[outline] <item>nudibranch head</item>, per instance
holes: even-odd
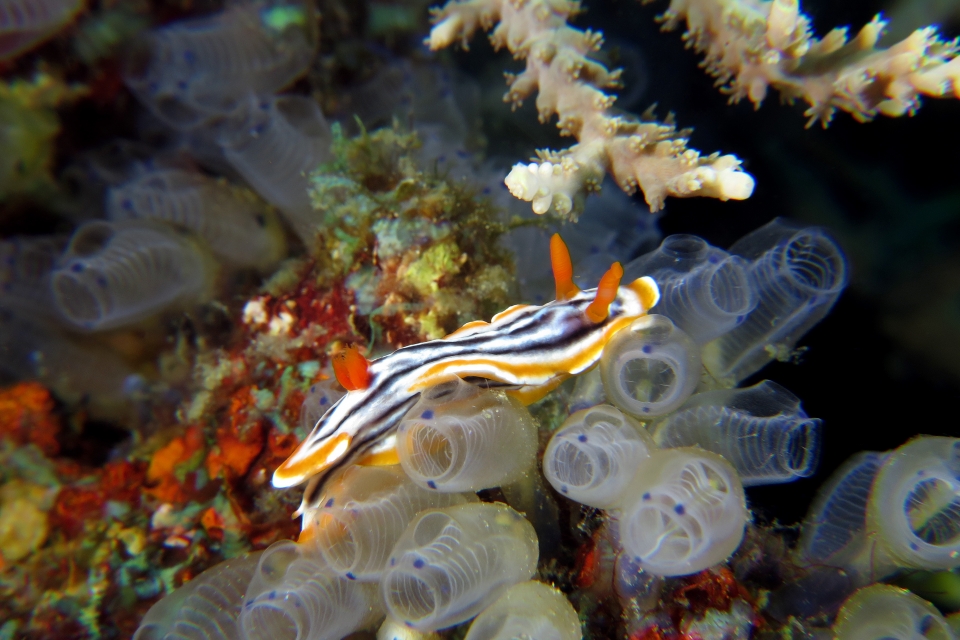
[[[621,286],[622,268],[615,263],[594,289],[581,291],[572,283],[567,249],[558,235],[550,242],[559,299],[542,306],[516,305],[494,316],[490,322],[474,321],[442,339],[411,345],[369,363],[353,348],[335,356],[334,365],[337,378],[349,391],[321,417],[308,437],[274,473],[273,483],[278,489],[293,486],[320,475],[309,487],[303,503],[308,506],[322,484],[322,476],[349,462],[375,464],[377,460],[397,460],[387,449],[394,446],[389,438],[424,389],[459,378],[484,387],[497,387],[527,404],[536,401],[570,376],[580,374],[594,366],[612,337],[648,312],[659,301],[659,290],[654,280],[646,276]]]

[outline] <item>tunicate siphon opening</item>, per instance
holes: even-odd
[[[455,454],[456,444],[438,430],[426,424],[421,424],[416,428],[412,429],[411,438],[414,443],[413,462],[425,477],[438,477],[455,470],[451,469],[457,457]]]
[[[433,512],[422,517],[417,524],[413,534],[413,541],[418,546],[425,546],[431,543],[443,533],[445,528],[452,525],[455,530],[456,524],[454,520],[446,514],[439,512]]]
[[[819,456],[820,439],[819,434],[821,422],[817,420],[805,420],[789,428],[782,433],[779,451],[779,455],[782,465],[798,477],[806,477],[812,474]]]
[[[54,274],[52,278],[52,285],[57,303],[65,314],[75,323],[81,325],[93,325],[100,321],[106,314],[100,300],[90,289],[87,282],[82,281],[72,273],[60,271]]]
[[[323,513],[319,518],[323,521],[317,528],[317,538],[324,551],[324,556],[334,570],[343,573],[352,569],[357,560],[358,546],[349,522],[344,520],[339,512],[328,512]]]
[[[903,506],[910,527],[914,535],[928,544],[937,546],[957,544],[960,539],[960,500],[953,485],[943,479],[934,477],[920,480],[908,494]]]
[[[106,222],[92,222],[84,225],[75,232],[65,253],[72,257],[88,257],[103,251],[115,234],[114,229]]]
[[[702,238],[688,234],[674,234],[664,239],[661,245],[662,251],[680,261],[693,261],[697,260],[708,250],[709,246]]]
[[[845,262],[839,248],[831,239],[816,231],[804,231],[793,236],[783,249],[782,259],[795,285],[799,288],[822,294],[836,293],[846,283]]]
[[[649,315],[638,320],[627,330],[621,331],[605,346],[601,359],[600,368],[606,394],[610,401],[624,411],[640,419],[669,413],[681,405],[694,391],[699,382],[701,367],[698,347],[665,316]]]

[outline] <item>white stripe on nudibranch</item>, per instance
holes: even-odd
[[[582,373],[596,364],[605,345],[615,333],[646,313],[658,300],[659,292],[653,279],[645,277],[619,288],[606,317],[601,323],[590,320],[584,312],[596,296],[596,288],[580,292],[568,300],[556,300],[543,306],[517,305],[497,314],[490,323],[472,322],[444,338],[402,348],[369,364],[370,383],[366,388],[349,391],[320,418],[312,432],[274,474],[273,485],[279,488],[290,487],[322,474],[310,487],[318,487],[329,472],[345,463],[355,460],[394,431],[407,410],[414,404],[423,389],[456,377],[485,379],[521,394],[554,386],[568,376]]]

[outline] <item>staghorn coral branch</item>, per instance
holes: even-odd
[[[867,121],[879,114],[896,117],[908,113],[912,115],[920,105],[920,95],[944,97],[951,93],[960,98],[960,61],[957,41],[942,41],[933,27],[916,30],[905,39],[885,49],[875,47],[887,23],[878,15],[850,41],[846,28],[835,28],[822,39],[812,38],[809,18],[802,13],[797,0],[671,0],[669,7],[660,18],[669,31],[685,20],[687,44],[706,56],[703,65],[735,103],[747,96],[758,108],[771,85],[789,102],[800,97],[807,102],[808,127],[819,120],[826,127],[837,109],[849,112],[858,121]]]
[[[625,192],[632,193],[639,187],[652,211],[660,210],[666,197],[709,196],[724,200],[750,197],[755,181],[740,169],[740,162],[735,156],[714,154],[706,157],[686,146],[688,131],[676,129],[670,118],[665,122],[656,122],[650,114],[640,117],[614,115],[610,110],[615,98],[603,90],[619,86],[619,71],[612,71],[588,57],[602,45],[601,34],[569,27],[566,20],[579,11],[579,2],[568,0],[452,0],[432,12],[434,26],[426,42],[433,51],[460,42],[464,47],[477,29],[492,30],[490,37],[495,48],[507,48],[516,58],[525,60],[526,68],[518,75],[507,74],[509,89],[503,100],[518,106],[537,91],[536,104],[541,123],[549,121],[556,113],[561,134],[576,137],[577,143],[561,151],[538,151],[538,162],[515,165],[504,181],[514,196],[531,202],[535,213],[542,214],[550,210],[574,220],[585,192],[597,190],[605,172],[609,172]]]

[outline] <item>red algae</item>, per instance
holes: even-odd
[[[59,451],[58,437],[60,430],[60,419],[55,414],[55,404],[49,391],[37,382],[24,382],[0,391],[0,439],[8,439],[19,445],[30,443],[37,445],[45,455],[56,455]]]

